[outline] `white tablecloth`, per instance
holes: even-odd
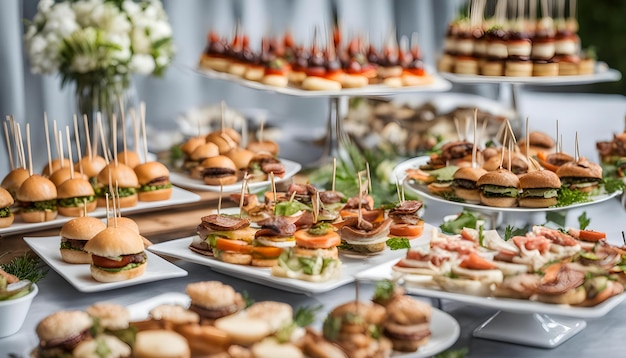
[[[294,306],[323,304],[325,312],[337,305],[355,297],[355,290],[352,284],[324,294],[308,296],[281,291],[219,274],[204,266],[178,261],[177,264],[189,272],[187,277],[167,280],[104,292],[87,294],[79,292],[53,271],[39,284],[40,291],[33,304],[23,327],[17,334],[0,340],[0,357],[7,357],[11,352],[26,357],[31,349],[37,345],[35,327],[40,320],[52,312],[63,309],[82,309],[98,301],[110,301],[125,305],[144,300],[162,293],[173,292],[183,293],[187,283],[205,280],[219,280],[229,284],[239,291],[246,291],[257,301],[270,299],[288,302]],[[588,325],[583,331],[555,349],[543,349],[473,338],[472,331],[495,312],[492,310],[462,305],[451,301],[443,301],[443,309],[453,315],[461,324],[461,336],[453,348],[469,348],[469,357],[614,357],[623,356],[625,345],[622,332],[626,331],[626,303],[621,304],[603,318],[587,320]],[[609,95],[545,94],[529,93],[521,96],[520,110],[523,116],[530,116],[532,129],[554,133],[554,120],[558,118],[565,143],[563,149],[569,152],[573,151],[574,134],[578,130],[581,154],[596,160],[595,140],[610,139],[613,133],[621,132],[624,126],[623,117],[626,112],[626,101],[623,96]],[[621,232],[626,229],[626,214],[619,200],[615,199],[604,203],[572,211],[567,216],[568,225],[577,226],[577,218],[584,210],[591,219],[591,228],[607,232],[610,243],[621,244]],[[426,221],[434,225],[440,225],[443,215],[458,213],[458,207],[443,205],[428,205],[425,216]],[[364,283],[360,292],[362,300],[371,297],[372,286]],[[544,223],[544,215],[536,215],[529,220],[535,223]],[[324,319],[320,313],[318,320]]]

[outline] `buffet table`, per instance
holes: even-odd
[[[324,305],[323,312],[318,314],[318,324],[322,321],[325,313],[337,305],[355,297],[355,284],[350,284],[326,293],[309,296],[282,291],[217,273],[205,266],[174,259],[175,264],[188,272],[188,276],[95,293],[80,293],[52,269],[39,284],[39,294],[35,299],[22,329],[15,335],[0,339],[0,357],[15,356],[26,357],[38,341],[35,331],[37,323],[52,312],[64,309],[83,309],[97,301],[108,301],[128,305],[168,292],[184,293],[187,283],[209,280],[218,280],[231,285],[238,291],[247,291],[253,300],[276,300],[288,302],[295,307],[302,305]],[[544,349],[480,339],[472,336],[472,331],[493,314],[495,310],[464,305],[451,301],[432,302],[451,315],[459,322],[461,329],[460,339],[449,349],[468,348],[468,357],[496,357],[506,355],[512,357],[556,357],[621,356],[623,352],[623,332],[626,328],[626,303],[620,304],[604,317],[587,320],[587,327],[580,333],[554,349]],[[532,130],[540,130],[550,133],[554,133],[554,120],[559,118],[561,132],[564,138],[564,150],[571,151],[574,147],[573,140],[575,130],[579,133],[581,154],[595,160],[595,141],[610,139],[613,133],[624,131],[622,118],[626,110],[626,100],[620,95],[593,95],[526,93],[522,97],[519,108],[523,117],[530,116]],[[192,235],[201,215],[217,207],[217,194],[204,192],[200,202],[158,212],[135,215],[143,235],[155,243]],[[614,244],[621,244],[621,232],[625,230],[626,214],[621,200],[613,199],[603,203],[569,211],[566,224],[577,227],[577,218],[584,210],[591,219],[591,228],[606,231],[610,242]],[[21,236],[42,236],[57,235],[58,229],[52,229],[42,232],[0,238],[1,264],[29,249]],[[435,226],[441,223],[443,216],[458,213],[460,208],[450,205],[428,205],[424,217],[427,222]],[[368,299],[373,293],[373,284],[365,282],[360,284],[360,299]],[[535,214],[522,219],[532,223],[541,224],[545,222],[545,216]]]

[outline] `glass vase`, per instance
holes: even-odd
[[[87,116],[91,140],[91,149],[93,153],[103,153],[103,147],[100,140],[104,138],[108,154],[113,154],[113,142],[120,142],[125,132],[132,124],[129,114],[129,109],[136,107],[136,97],[134,88],[129,80],[122,78],[104,78],[94,81],[76,81],[76,103],[79,122],[81,144],[86,147],[85,134],[83,123],[83,115]],[[102,125],[102,135],[97,122],[98,114],[100,114]],[[126,128],[121,125],[122,111],[125,115]],[[113,133],[113,120],[116,120],[117,133]]]

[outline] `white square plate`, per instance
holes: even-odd
[[[25,237],[24,241],[53,269],[64,278],[79,291],[84,292],[96,292],[103,291],[171,278],[187,276],[188,272],[148,251],[146,251],[148,259],[146,270],[142,276],[120,282],[104,283],[96,281],[91,277],[89,264],[70,264],[63,261],[59,250],[60,244],[60,236],[53,236],[51,237]]]

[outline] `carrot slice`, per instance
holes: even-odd
[[[606,239],[606,233],[604,232],[595,231],[591,230],[580,230],[579,237],[581,240],[588,241],[598,241]]]
[[[248,254],[252,252],[252,245],[251,245],[244,241],[219,238],[216,241],[216,249],[224,251],[230,251]]]
[[[464,268],[480,270],[485,270],[494,269],[497,267],[494,263],[483,258],[475,253],[469,253],[469,255],[461,262],[459,266]]]
[[[391,224],[390,229],[390,236],[399,237],[405,237],[411,239],[417,238],[422,235],[424,228],[424,222],[420,221],[417,225],[413,225],[402,223],[397,223]]]
[[[324,235],[313,235],[309,233],[306,229],[302,229],[295,232],[294,236],[297,246],[313,249],[323,248],[321,249],[329,248],[340,245],[341,241],[339,234],[332,230],[327,231]]]

